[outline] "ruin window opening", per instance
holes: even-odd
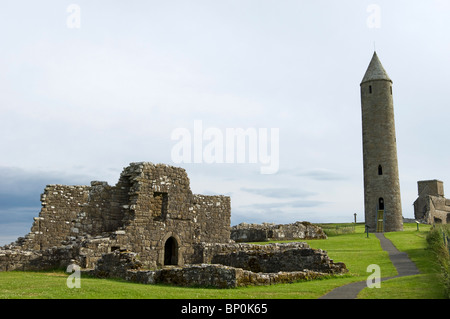
[[[384,210],[384,200],[383,198],[379,198],[378,205],[378,210]]]
[[[383,172],[382,167],[380,164],[378,167],[378,175],[383,175]]]
[[[165,219],[167,215],[168,207],[168,193],[164,192],[154,192],[154,194],[153,195],[156,200],[156,204],[157,206],[156,208],[159,215],[162,219]]]
[[[169,237],[166,242],[164,248],[164,265],[178,265],[178,244],[175,238],[173,237]]]
[[[373,86],[369,85],[369,93],[372,94],[372,87]]]
[[[392,96],[392,86],[390,86],[390,93]]]

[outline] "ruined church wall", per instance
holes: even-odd
[[[38,217],[34,218],[30,233],[20,240],[23,249],[28,249],[43,250],[55,246],[60,246],[62,242],[72,237],[85,236],[96,236],[116,228],[122,224],[123,215],[122,211],[127,195],[128,190],[122,190],[116,191],[115,187],[110,186],[105,182],[100,182],[94,181],[88,186],[47,185],[41,197],[41,203],[42,207]]]
[[[129,180],[129,206],[124,214],[124,225],[117,237],[117,247],[138,253],[141,260],[147,268],[161,267],[164,263],[164,249],[166,241],[171,237],[176,241],[178,256],[177,264],[181,265],[190,262],[194,253],[193,244],[201,241],[210,242],[228,242],[230,238],[230,198],[225,196],[211,196],[195,195],[191,193],[189,177],[184,169],[161,164],[141,163],[133,163],[122,172],[121,180]]]
[[[414,204],[414,211],[415,219],[428,224],[443,223],[443,224],[450,223],[450,200],[444,197],[443,182],[438,180],[428,180],[426,181],[418,181],[418,191],[419,195]]]
[[[189,186],[189,180],[185,171],[181,169],[162,164],[155,165],[150,163],[132,163],[122,172],[120,181],[128,181],[129,190],[128,195],[128,204],[123,216],[123,227],[117,232],[116,241],[117,248],[130,250],[137,253],[145,266],[151,268],[161,266],[164,262],[164,246],[167,239],[173,237],[177,240],[178,254],[181,264],[186,251],[193,241],[191,220],[187,213],[192,195]]]
[[[199,233],[200,234],[197,238],[196,242],[219,243],[228,243],[230,240],[230,234],[231,204],[230,197],[224,196],[216,196],[194,195],[194,199],[192,207],[190,209],[196,214],[195,219],[200,226]]]
[[[41,197],[41,203],[42,207],[38,217],[33,219],[34,221],[30,231],[22,245],[24,249],[29,249],[42,250],[54,246],[58,246],[67,236],[74,235],[77,231],[74,221],[82,214],[84,204],[88,201],[89,195],[89,187],[83,186],[47,185]]]
[[[90,186],[48,185],[41,196],[42,207],[39,216],[35,218],[30,233],[16,241],[13,248],[25,251],[34,249],[43,253],[50,248],[68,246],[79,247],[78,259],[83,267],[91,268],[102,254],[116,250],[137,252],[145,267],[156,268],[165,264],[165,245],[171,237],[177,253],[173,255],[174,263],[180,265],[191,262],[195,253],[193,245],[200,242],[211,242],[226,243],[230,241],[230,198],[226,196],[213,196],[193,195],[190,189],[188,176],[184,169],[161,164],[143,163],[132,163],[122,171],[119,180],[115,186],[110,186],[105,182],[93,181]]]
[[[428,224],[441,223],[445,224],[450,222],[450,201],[442,196],[436,196],[426,195],[418,198],[414,203],[415,219]]]

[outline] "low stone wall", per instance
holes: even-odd
[[[102,278],[122,278],[129,281],[146,284],[156,284],[161,283],[179,286],[200,287],[231,288],[252,285],[270,285],[280,283],[289,283],[301,280],[313,280],[328,275],[327,273],[322,273],[309,270],[290,272],[264,273],[257,273],[239,268],[216,264],[198,264],[186,265],[182,267],[172,266],[168,266],[164,268],[155,270],[144,270],[140,269],[141,265],[135,253],[124,251],[115,251],[102,257],[94,270],[83,270],[83,273]]]
[[[314,279],[331,274],[339,274],[348,271],[343,263],[334,263],[327,255],[325,251],[318,249],[312,249],[305,243],[292,243],[260,245],[244,244],[202,244],[203,257],[207,262],[186,265],[182,267],[170,266],[155,270],[142,270],[137,253],[126,251],[115,251],[105,254],[98,260],[96,268],[87,272],[94,276],[104,278],[123,278],[130,281],[148,284],[162,283],[183,286],[201,286],[221,288],[227,288],[251,285],[267,285]]]
[[[0,271],[24,270],[32,270],[29,265],[30,261],[41,258],[43,254],[33,251],[29,251],[15,250],[10,249],[6,250],[0,250]]]
[[[291,243],[273,243],[265,245],[260,245],[245,243],[233,243],[229,244],[209,243],[202,243],[196,244],[194,248],[195,252],[194,263],[212,263],[213,258],[218,255],[224,255],[235,254],[244,251],[255,250],[259,250],[271,253],[278,251],[289,249],[300,249],[311,248],[306,242],[293,242]]]
[[[319,249],[311,249],[308,244],[303,242],[293,242],[291,243],[273,243],[265,245],[245,244],[241,243],[231,244],[202,244],[197,246],[197,251],[199,259],[199,263],[207,263],[220,264],[257,272],[275,273],[281,271],[302,271],[306,269],[314,271],[330,273],[341,273],[347,271],[344,264],[340,263],[334,263],[328,256],[326,251]]]
[[[135,270],[127,270],[126,280],[147,284],[155,284],[159,283],[170,284],[180,286],[194,286],[224,288],[232,288],[244,286],[269,285],[283,283],[290,283],[302,280],[313,280],[328,275],[328,274],[311,271],[307,271],[268,273],[256,273],[238,268],[215,264],[196,264],[192,265],[187,265],[183,267],[167,268],[153,271]]]
[[[220,265],[204,265],[187,265],[183,267],[173,267],[165,268],[153,271],[141,271],[131,270],[127,272],[126,280],[135,282],[156,284],[159,283],[169,284],[179,286],[190,286],[224,288],[236,287],[238,284],[237,282],[236,269]]]
[[[19,270],[23,271],[28,270],[35,271],[42,270],[46,270],[66,267],[77,254],[77,249],[73,247],[55,247],[42,251],[11,249],[0,249],[0,271],[6,271]]]
[[[327,237],[321,228],[308,222],[296,222],[291,224],[274,224],[270,223],[256,224],[250,224],[244,223],[231,227],[231,239],[237,242],[252,242],[274,240],[283,240],[306,239],[326,239]]]
[[[91,275],[102,278],[126,278],[127,272],[129,270],[139,269],[142,267],[142,263],[138,259],[136,253],[127,251],[121,251],[117,250],[110,253],[105,254],[97,261],[95,269],[90,272]]]

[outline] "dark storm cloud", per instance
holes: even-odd
[[[46,171],[32,171],[11,167],[0,167],[0,224],[19,222],[24,222],[29,220],[30,216],[38,216],[40,208],[40,194],[42,194],[47,184],[86,184],[89,179],[87,176],[75,175],[71,176],[64,173],[54,171],[50,172]]]

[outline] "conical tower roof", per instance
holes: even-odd
[[[373,55],[373,56],[361,83],[361,84],[368,81],[379,80],[386,80],[392,82],[384,68],[381,63],[375,51]]]

